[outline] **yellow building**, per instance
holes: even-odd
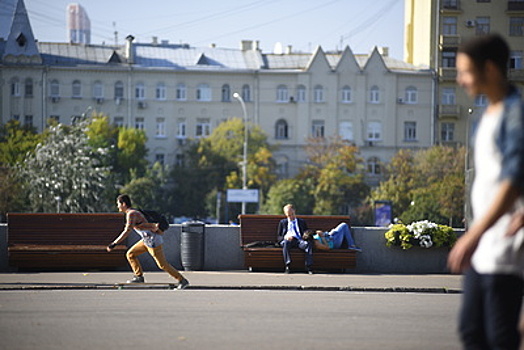
[[[466,140],[468,125],[468,115],[475,112],[487,102],[484,96],[478,96],[473,102],[455,83],[456,72],[455,63],[457,49],[463,39],[489,33],[498,33],[508,41],[511,49],[511,57],[509,65],[509,78],[523,91],[524,85],[524,68],[523,64],[524,46],[524,0],[405,0],[405,37],[404,60],[417,66],[429,67],[435,74],[434,86],[435,100],[434,118],[436,126],[435,142],[442,144],[462,144]]]

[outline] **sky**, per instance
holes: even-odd
[[[349,46],[355,54],[369,53],[374,46],[388,46],[391,57],[403,59],[404,0],[145,0],[78,0],[89,16],[91,23],[91,44],[114,44],[116,35],[119,44],[123,44],[125,37],[130,34],[134,36],[136,42],[146,43],[151,42],[153,36],[171,43],[186,43],[192,46],[207,46],[214,44],[219,47],[239,49],[241,40],[259,40],[262,52],[273,52],[277,42],[284,47],[292,46],[293,51],[312,52],[320,45],[324,51],[332,51]],[[71,0],[24,0],[36,40],[44,42],[67,42],[66,29],[66,8]]]

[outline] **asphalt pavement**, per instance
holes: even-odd
[[[462,293],[462,276],[447,274],[415,275],[383,274],[335,274],[319,273],[311,275],[300,273],[285,274],[278,272],[271,273],[263,272],[233,271],[181,271],[190,282],[189,290],[217,290],[298,290],[388,292],[448,293]],[[63,290],[72,289],[114,289],[116,283],[123,283],[133,276],[130,272],[20,272],[16,273],[0,273],[0,290],[20,290],[53,289]],[[144,276],[147,283],[173,283],[173,279],[166,272],[146,272]],[[151,288],[162,288],[162,286],[152,285]]]

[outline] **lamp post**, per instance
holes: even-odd
[[[242,189],[247,190],[247,155],[248,137],[247,114],[244,100],[239,94],[235,92],[232,97],[236,99],[240,102],[242,109],[243,113],[244,127],[244,137],[243,150],[242,173],[243,171],[242,178]],[[246,209],[246,203],[244,200],[242,203],[242,209],[241,213],[245,215]]]

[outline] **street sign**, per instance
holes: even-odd
[[[227,202],[239,202],[254,203],[258,203],[259,199],[259,190],[257,189],[228,189],[227,192]]]

